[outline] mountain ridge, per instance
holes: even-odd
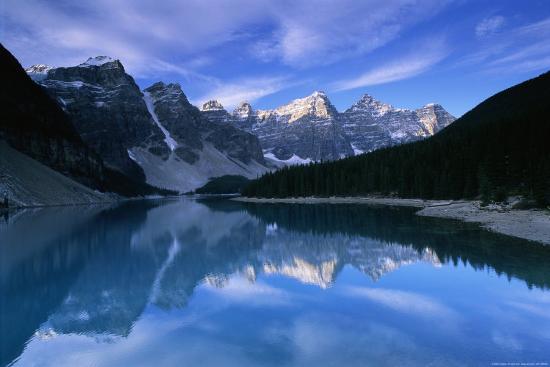
[[[179,84],[158,82],[141,91],[133,78],[127,74],[120,60],[106,56],[96,56],[76,66],[56,68],[34,66],[27,69],[36,82],[45,88],[48,92],[71,117],[79,135],[101,156],[110,167],[130,176],[139,181],[181,192],[186,192],[203,185],[212,177],[234,174],[254,178],[268,169],[256,137],[233,126],[208,123],[196,107],[190,104]]]
[[[550,147],[547,142],[550,135],[550,104],[550,71],[537,77],[506,89],[485,100],[442,131],[424,140],[393,147],[387,147],[367,154],[338,161],[293,168],[266,175],[250,184],[244,191],[245,196],[275,197],[306,196],[362,195],[377,193],[397,195],[401,197],[438,198],[442,199],[479,198],[485,203],[506,200],[507,195],[520,195],[536,201],[541,207],[550,203]]]
[[[210,100],[202,106],[201,111],[210,121],[229,123],[258,136],[266,157],[288,164],[327,160],[335,160],[390,146],[423,139],[436,133],[450,124],[456,119],[437,103],[429,103],[415,110],[397,108],[377,100],[368,94],[364,95],[347,109],[341,112],[336,109],[324,91],[314,91],[308,96],[295,99],[284,105],[268,110],[254,110],[250,103],[243,101],[230,113],[216,100]],[[315,144],[325,144],[325,149],[318,150]]]

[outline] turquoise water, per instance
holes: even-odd
[[[550,359],[550,248],[484,231],[473,225],[414,216],[410,209],[374,208],[357,205],[300,205],[244,204],[223,200],[132,201],[113,207],[65,207],[19,212],[0,218],[0,365],[22,366],[434,366],[549,365]]]

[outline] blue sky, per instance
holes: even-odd
[[[146,87],[156,81],[179,82],[191,101],[196,105],[214,97],[230,109],[241,100],[248,100],[257,108],[271,108],[319,90],[325,91],[339,110],[344,110],[366,92],[397,107],[416,108],[430,102],[438,102],[458,117],[495,92],[550,70],[550,0],[502,1],[472,0],[221,0],[4,0],[0,3],[0,40],[25,66],[40,63],[56,66],[76,65],[91,56],[106,55],[119,58],[141,87]]]

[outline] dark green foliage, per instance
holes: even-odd
[[[213,178],[206,184],[200,188],[198,188],[194,193],[201,194],[231,194],[240,193],[243,189],[250,181],[250,180],[245,177],[238,175],[224,175],[224,176]]]
[[[135,180],[119,171],[105,167],[104,170],[104,181],[98,182],[97,187],[101,192],[111,192],[128,197],[136,197],[150,195],[162,195],[166,196],[175,195],[179,193],[172,190],[155,187],[143,182]]]
[[[243,195],[260,197],[337,196],[375,194],[393,195],[431,199],[452,199],[481,197],[485,203],[504,200],[508,195],[523,195],[537,200],[540,205],[547,205],[550,201],[550,72],[503,91],[486,100],[436,135],[426,140],[384,149],[358,156],[336,161],[285,168],[273,173],[269,173],[252,182],[243,190]]]

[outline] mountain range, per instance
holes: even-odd
[[[0,44],[0,63],[5,74],[4,82],[0,86],[0,148],[2,159],[0,166],[0,197],[7,198],[11,206],[29,206],[51,204],[74,204],[92,201],[113,200],[112,196],[102,196],[100,192],[110,192],[125,196],[134,196],[167,193],[133,179],[106,165],[101,155],[88,146],[75,128],[73,122],[56,101],[52,100],[46,91],[30,79],[16,59]]]
[[[417,110],[400,109],[378,101],[369,95],[365,95],[348,109],[341,113],[334,107],[325,92],[317,91],[309,96],[298,99],[272,110],[254,110],[248,102],[242,102],[232,113],[228,113],[218,101],[212,100],[203,104],[201,110],[205,117],[214,122],[226,122],[258,136],[266,158],[287,164],[305,163],[338,159],[355,155],[385,147],[419,140],[433,135],[453,122],[455,118],[437,104],[429,104]]]
[[[157,83],[141,91],[131,76],[127,74],[120,61],[100,55],[74,67],[52,68],[40,66],[26,69],[30,76],[47,90],[50,95],[58,102],[70,117],[76,129],[84,141],[103,157],[107,165],[124,173],[129,176],[155,186],[185,192],[203,185],[212,177],[231,174],[253,178],[267,170],[259,143],[254,136],[227,124],[212,123],[204,119],[198,109],[191,105],[178,84]]]
[[[544,207],[550,204],[550,122],[550,71],[498,93],[484,101],[439,133],[421,141],[379,150],[359,156],[340,160],[282,170],[265,176],[250,184],[243,192],[249,196],[275,197],[320,196],[341,196],[379,194],[430,199],[442,199],[481,198],[483,204],[505,201],[509,196],[522,196],[525,200],[525,205],[536,205]],[[414,112],[423,122],[426,133],[437,131],[437,124],[433,123],[433,115],[447,115],[438,106],[429,105]],[[357,109],[365,110],[362,103]],[[368,97],[365,104],[372,105]]]
[[[68,67],[52,67],[42,64],[32,66],[23,71],[16,59],[2,47],[2,63],[12,82],[3,86],[2,97],[4,118],[0,129],[3,139],[15,150],[93,190],[114,192],[124,196],[145,195],[171,190],[180,193],[195,190],[214,178],[229,175],[252,179],[286,165],[340,159],[387,146],[418,140],[432,135],[451,123],[455,119],[439,105],[431,104],[417,110],[398,109],[378,101],[367,95],[343,113],[336,110],[325,93],[318,91],[272,110],[256,110],[247,102],[241,103],[232,113],[228,113],[219,102],[213,101],[206,102],[200,110],[190,103],[179,84],[158,82],[142,90],[120,61],[107,56],[92,57],[79,65]],[[27,181],[26,190],[15,191],[17,172],[12,171],[2,173],[12,183],[3,185],[0,191],[6,196],[19,196],[18,203],[22,205],[21,193],[40,191],[35,181]],[[64,183],[56,189],[60,198],[68,186]],[[61,183],[52,177],[51,182]],[[34,205],[41,201],[30,200]]]

